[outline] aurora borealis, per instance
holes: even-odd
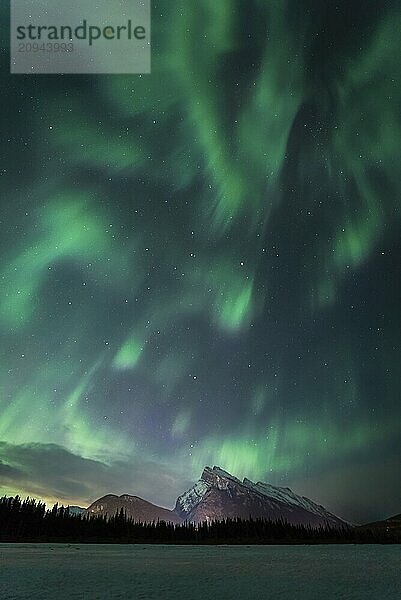
[[[132,493],[168,507],[197,478],[206,464],[218,465],[234,475],[291,487],[347,518],[362,521],[401,512],[400,294],[401,94],[401,2],[368,0],[362,5],[351,1],[207,0],[197,3],[174,0],[152,3],[152,75],[137,76],[10,76],[7,51],[2,53],[2,106],[0,322],[0,492],[24,494],[83,505],[106,493]],[[1,6],[3,47],[7,48],[7,11]]]

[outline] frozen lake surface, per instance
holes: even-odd
[[[117,599],[142,600],[199,600],[269,599],[274,600],[401,600],[401,546],[172,546],[150,545],[99,545],[1,544],[0,549],[0,600],[112,600]]]

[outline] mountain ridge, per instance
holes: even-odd
[[[386,518],[382,520],[372,522],[359,526],[359,529],[366,530],[371,530],[377,533],[381,533],[385,532],[390,533],[401,533],[401,513],[393,516]]]
[[[137,496],[126,494],[118,496],[114,494],[107,494],[94,502],[86,509],[86,513],[92,515],[104,515],[109,517],[114,515],[123,509],[127,516],[132,518],[137,521],[148,522],[163,520],[169,522],[178,523],[182,521],[174,512],[168,509],[160,507]]]
[[[126,494],[119,495],[108,494],[92,503],[86,510],[86,514],[111,516],[123,509],[127,516],[139,521],[150,522],[161,520],[178,523],[187,521],[197,523],[204,521],[221,520],[227,518],[261,518],[287,521],[288,523],[308,525],[313,527],[326,526],[349,526],[347,522],[306,497],[298,495],[289,488],[283,488],[259,481],[255,483],[245,477],[242,481],[219,467],[204,467],[200,480],[178,497],[173,509],[162,508],[137,496]]]
[[[178,498],[174,509],[183,519],[195,522],[206,521],[217,519],[241,517],[260,517],[274,520],[281,519],[294,524],[305,524],[313,526],[327,525],[338,526],[344,526],[348,525],[345,521],[327,510],[322,506],[304,497],[298,495],[288,488],[282,488],[262,482],[255,483],[245,477],[242,481],[219,467],[205,467],[200,480],[193,487]]]

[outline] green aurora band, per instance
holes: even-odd
[[[102,492],[132,492],[169,505],[206,464],[217,464],[236,475],[293,486],[355,520],[397,509],[390,467],[399,464],[401,411],[399,399],[399,252],[401,168],[400,4],[369,1],[362,12],[350,3],[272,1],[206,0],[195,5],[173,0],[165,8],[154,2],[152,76],[18,77],[4,73],[3,101],[6,154],[2,174],[0,325],[3,342],[1,348],[0,490],[86,504]],[[58,449],[80,461],[76,472],[36,484],[28,476],[28,454],[45,457]],[[140,462],[169,477],[170,484],[153,489],[136,489]],[[368,465],[389,498],[387,505],[378,493],[366,499]],[[79,470],[83,464],[96,465],[99,483],[90,490]],[[352,507],[347,482],[352,477],[359,486]],[[330,471],[334,477],[325,494],[319,486]]]

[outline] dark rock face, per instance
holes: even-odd
[[[333,526],[346,525],[342,520],[308,499],[295,494],[288,488],[281,488],[262,483],[254,483],[246,479],[241,481],[217,467],[210,468],[206,467],[199,482],[187,492],[178,498],[175,509],[182,519],[197,522],[220,519],[228,517],[254,518],[281,519],[294,524],[302,524],[316,526],[329,524]]]
[[[113,516],[123,508],[127,516],[132,518],[137,521],[146,522],[151,522],[161,520],[168,522],[178,523],[182,520],[172,511],[155,505],[138,497],[126,494],[119,496],[110,494],[103,497],[93,503],[85,511],[91,515],[104,515]]]

